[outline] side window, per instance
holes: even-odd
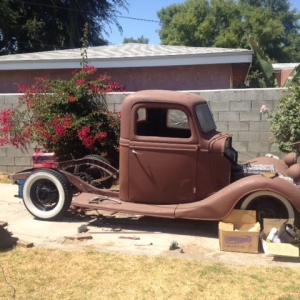
[[[137,136],[153,136],[157,137],[180,138],[191,138],[191,132],[187,116],[185,112],[181,110],[176,109],[156,108],[139,108],[137,112],[136,131]]]

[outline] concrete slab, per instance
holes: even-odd
[[[85,215],[75,214],[70,211],[67,215],[57,221],[41,221],[36,219],[27,211],[20,198],[16,197],[18,190],[17,185],[5,184],[0,184],[0,221],[9,223],[6,228],[13,236],[23,241],[32,242],[35,247],[62,249],[76,251],[84,251],[89,250],[96,251],[117,252],[132,255],[165,256],[170,258],[191,259],[237,265],[254,265],[300,267],[300,258],[280,258],[268,257],[262,252],[255,254],[219,251],[218,230],[218,222],[202,222],[196,221],[163,219],[135,216],[105,212],[89,211]],[[78,230],[83,225],[87,226],[87,232],[93,238],[77,240]],[[170,246],[175,240],[178,244],[178,248],[174,250],[169,250]]]

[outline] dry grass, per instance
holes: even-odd
[[[7,173],[0,172],[0,183],[12,183],[8,176],[10,175]]]
[[[75,252],[35,248],[29,249],[17,248],[11,251],[0,253],[0,265],[3,269],[5,276],[0,272],[0,299],[12,299],[15,290],[16,299],[73,299],[186,299],[276,299],[281,300],[300,299],[300,270],[295,268],[238,267],[214,263],[203,262],[191,260],[171,259],[160,257],[130,256],[97,252]],[[10,285],[5,282],[5,277]]]

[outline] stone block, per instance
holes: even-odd
[[[0,158],[2,156],[6,156],[7,154],[7,148],[5,147],[0,147]]]
[[[258,157],[259,156],[259,152],[252,152],[249,151],[245,152],[239,152],[239,157],[238,159],[239,163],[244,163],[253,159],[254,158]]]
[[[15,164],[15,162],[14,157],[9,157],[7,156],[5,160],[4,162],[3,160],[3,165],[10,166],[14,166]]]
[[[233,146],[236,151],[241,152],[247,152],[248,150],[248,142],[240,142],[236,141]]]
[[[230,108],[230,103],[227,101],[223,101],[225,102],[212,102],[210,103],[210,107],[212,111],[221,112],[228,112],[230,111],[229,106]]]
[[[238,112],[220,112],[219,115],[219,121],[239,121],[240,119],[240,113]]]
[[[258,150],[261,151],[265,151],[267,153],[271,152],[270,151],[270,142],[266,141],[262,142],[262,141],[258,142],[249,142],[248,149],[250,151],[254,152]]]
[[[7,167],[7,166],[0,165],[0,172],[2,172],[7,173],[8,172]]]
[[[271,140],[272,134],[269,132],[260,132],[260,141],[264,142],[265,141],[271,142]]]
[[[229,90],[222,90],[221,95],[221,101],[236,102],[237,102],[241,101],[242,97],[242,91],[237,89],[233,89]]]
[[[230,111],[236,111],[240,112],[245,111],[250,111],[251,109],[251,101],[230,101]]]
[[[4,99],[4,103],[7,104],[12,104],[14,107],[18,105],[20,100],[19,101],[19,96],[20,98],[21,94],[8,94],[6,95],[5,95]]]
[[[249,131],[255,131],[266,132],[270,132],[270,127],[271,125],[269,121],[262,121],[256,122],[256,121],[254,122],[250,122],[249,121],[250,125]]]
[[[279,101],[282,97],[283,98],[286,92],[286,90],[281,88],[267,88],[263,89],[260,89],[263,91],[261,91],[264,98],[262,100],[264,99],[265,100]]]
[[[234,143],[238,141],[238,132],[236,131],[230,131],[230,133],[232,136],[232,140]],[[233,146],[234,148],[234,145]]]
[[[238,141],[241,142],[253,142],[258,141],[256,142],[260,141],[260,133],[258,132],[244,132],[240,131],[239,133],[238,131]],[[257,150],[259,150],[258,148]]]
[[[29,157],[15,157],[15,165],[18,166],[30,165],[30,163],[31,161]]]
[[[247,111],[243,111],[241,112],[240,113],[240,121],[260,121],[261,114],[258,112],[249,111],[245,112]]]
[[[254,99],[259,100],[263,100],[264,98],[263,94],[262,89],[243,89],[242,91],[242,95],[241,100],[244,101],[250,101]]]
[[[210,102],[220,102],[221,100],[221,92],[219,91],[200,91],[200,96],[204,98],[206,100]]]
[[[219,131],[224,132],[228,132],[228,122],[216,122],[218,132]]]
[[[20,148],[11,147],[7,152],[7,156],[10,157],[12,157],[25,156],[25,152],[20,149]]]
[[[229,127],[229,131],[233,130],[237,130],[238,129],[242,131],[248,131],[249,129],[249,123],[251,122],[247,122],[233,121],[229,121],[228,123]]]

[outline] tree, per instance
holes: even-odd
[[[116,160],[118,154],[120,123],[120,114],[116,112],[108,112],[104,96],[108,92],[126,91],[121,84],[113,81],[105,75],[101,75],[94,80],[97,69],[91,66],[85,66],[80,70],[72,71],[72,78],[68,80],[50,80],[46,78],[37,78],[34,84],[27,86],[19,86],[20,95],[18,106],[13,109],[5,109],[0,111],[0,146],[11,145],[20,148],[25,148],[32,144],[37,144],[39,148],[45,149],[49,152],[55,152],[59,161],[83,157],[88,154],[100,154]]]
[[[251,48],[254,52],[258,63],[260,67],[261,73],[263,77],[266,87],[277,87],[278,85],[272,63],[269,58],[267,54],[264,53],[258,44],[251,35],[249,38],[249,43],[251,47]],[[299,84],[300,74],[300,65],[296,66],[293,71],[284,85],[286,87],[293,83],[297,84],[298,82]]]
[[[279,102],[277,107],[273,112],[269,112],[265,104],[261,108],[261,113],[267,114],[271,124],[271,128],[270,129],[273,135],[272,140],[273,144],[277,146],[280,151],[288,153],[292,151],[291,145],[296,142],[300,142],[300,115],[299,111],[300,103],[300,87],[299,83],[292,82],[288,87],[287,91],[284,96]],[[297,153],[300,154],[299,149],[297,149]]]
[[[288,0],[240,0],[236,1],[232,0],[188,0],[182,4],[175,4],[163,9],[158,12],[158,16],[161,24],[159,35],[163,44],[203,47],[250,48],[248,41],[249,35],[252,35],[258,43],[263,51],[268,54],[271,61],[276,62],[293,62],[300,61],[300,36],[299,32],[300,26],[299,22],[300,18],[300,14],[295,10],[290,10],[290,5]],[[252,79],[259,74],[257,64],[256,58],[254,58],[253,67],[251,71]],[[258,81],[252,80],[253,83]]]
[[[130,43],[136,43],[147,44],[149,43],[149,39],[144,37],[143,34],[142,36],[136,39],[135,39],[132,37],[128,38],[124,38],[123,43],[123,44]]]
[[[75,1],[69,0],[48,0],[42,2],[38,0],[25,1],[19,0],[0,0],[1,19],[0,20],[0,54],[24,53],[50,50],[74,48],[80,48],[80,43],[81,33],[85,23],[89,23],[89,31],[88,36],[89,46],[95,46],[107,44],[107,41],[103,38],[104,28],[104,24],[116,24],[119,30],[122,30],[117,20],[118,9],[121,7],[127,9],[127,4],[126,0],[79,0]]]

